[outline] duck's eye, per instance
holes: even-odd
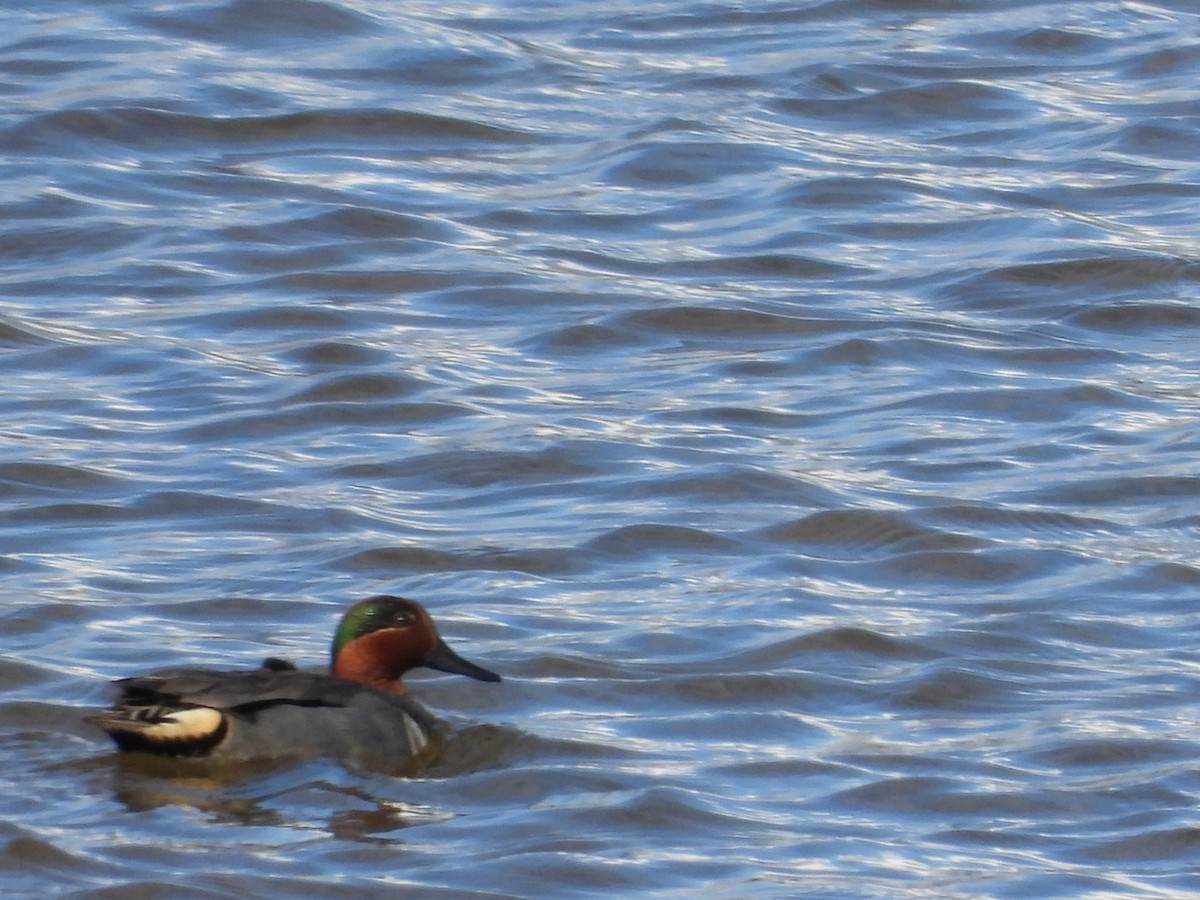
[[[414,614],[407,612],[397,614],[393,619],[392,622],[393,627],[399,627],[408,626],[414,624],[416,620],[416,618]]]

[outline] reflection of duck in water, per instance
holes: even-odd
[[[106,731],[122,751],[139,751],[160,756],[237,763],[267,759],[329,757],[351,761],[403,762],[421,753],[429,744],[436,719],[409,695],[400,677],[420,665],[495,683],[501,677],[459,657],[439,637],[432,620],[420,603],[392,596],[375,596],[354,604],[343,617],[333,640],[331,674],[304,672],[285,660],[269,659],[257,670],[171,669],[115,682],[121,694],[112,708],[88,718]]]

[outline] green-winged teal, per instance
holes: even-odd
[[[89,718],[110,734],[120,750],[234,763],[260,759],[299,757],[332,757],[351,761],[402,762],[420,754],[428,745],[436,721],[432,714],[408,695],[401,678],[410,669],[423,666],[494,683],[501,677],[459,657],[442,641],[428,612],[414,601],[392,596],[374,596],[354,604],[344,615],[333,639],[330,674],[300,671],[290,662],[270,658],[255,670],[170,669],[114,682],[120,693],[113,707]]]

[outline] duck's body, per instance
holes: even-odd
[[[326,674],[265,668],[247,671],[220,671],[200,669],[171,669],[115,682],[121,693],[114,707],[95,718],[122,751],[139,751],[175,757],[241,763],[260,759],[330,757],[359,762],[385,760],[401,761],[420,754],[428,745],[436,720],[421,704],[409,697],[385,692]]]
[[[171,669],[115,682],[120,694],[113,707],[93,717],[123,751],[138,751],[173,757],[237,763],[263,759],[329,757],[362,763],[403,762],[421,754],[429,744],[437,719],[408,695],[399,676],[420,664],[486,681],[500,681],[499,677],[458,657],[440,640],[429,616],[419,604],[402,598],[379,596],[355,604],[342,620],[333,644],[332,674],[299,671],[291,663],[271,658],[256,670]]]

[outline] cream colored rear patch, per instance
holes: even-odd
[[[212,735],[220,728],[223,716],[221,712],[207,707],[195,707],[186,709],[173,711],[152,724],[148,724],[138,730],[146,737],[158,741],[191,741],[203,739]]]

